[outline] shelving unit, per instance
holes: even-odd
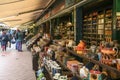
[[[111,9],[107,9],[105,12],[105,35],[106,41],[110,42],[111,41],[112,41],[111,35],[112,37],[112,10]]]
[[[120,16],[117,16],[116,20],[117,18],[116,23],[116,34],[120,34]],[[120,43],[120,36],[118,35],[116,35],[118,43]]]
[[[109,42],[112,40],[112,9],[111,8],[107,8],[107,9],[96,11],[94,11],[90,13],[84,15],[83,22],[83,39],[86,41],[87,45],[91,45],[91,41],[97,41],[95,42],[99,41],[98,42],[102,40],[103,39],[104,39]]]
[[[98,38],[97,36],[98,41],[102,40],[104,37],[104,11],[98,11],[98,22],[96,23],[98,23],[97,27],[98,31],[97,29],[97,34]]]
[[[27,41],[26,45],[29,50],[30,46],[31,48],[32,46],[37,40],[37,39],[41,37],[40,33],[37,34],[31,38],[31,39]]]
[[[58,62],[62,67],[66,69],[71,73],[73,74],[70,69],[68,69],[66,65],[65,65],[60,61],[58,59]],[[76,74],[79,79],[80,80],[82,80],[78,74]]]
[[[116,26],[117,24],[117,30],[120,30],[120,16],[117,16],[117,21]]]
[[[90,35],[92,32],[92,28],[91,30],[92,26],[92,16],[91,18],[92,15],[90,13],[89,15],[85,15],[84,17],[83,24],[84,29],[83,27],[83,37],[87,44],[90,45],[89,41],[90,42],[91,35]]]
[[[79,55],[75,52],[67,48],[66,47],[67,51],[68,51],[72,54],[81,58],[86,59],[86,60],[99,65],[101,67],[106,68],[106,69],[111,71],[116,72],[116,74],[120,76],[120,71],[117,70],[117,69],[110,66],[104,64],[100,62],[93,59],[89,58],[85,56]]]
[[[87,61],[87,62],[91,62],[98,65],[103,68],[104,68],[108,71],[115,74],[117,77],[118,78],[120,78],[120,71],[115,68],[104,64],[99,61],[95,60],[84,55],[80,55],[75,52],[76,51],[70,50],[70,49],[65,47],[64,49],[66,50],[71,54],[75,56],[83,59]],[[53,44],[57,45],[58,46],[62,46],[60,45],[55,42]]]
[[[64,24],[61,24],[58,26],[57,27],[54,32],[56,32],[53,34],[58,35],[59,34],[62,38],[63,39],[70,39],[74,40],[74,27],[72,26],[69,27]]]

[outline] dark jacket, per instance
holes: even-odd
[[[7,35],[6,34],[2,34],[0,38],[1,40],[1,45],[6,45],[8,41],[9,40]]]

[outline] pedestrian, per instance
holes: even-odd
[[[8,45],[10,49],[11,47],[11,46],[12,34],[11,35],[10,31],[9,29],[7,33],[6,33],[8,37],[8,42],[9,44]]]
[[[16,49],[21,52],[22,52],[22,44],[23,36],[22,32],[18,29],[17,28],[16,37]]]
[[[2,51],[6,51],[7,44],[8,40],[8,36],[6,34],[5,30],[2,30],[2,34],[0,38],[1,38],[1,45]]]

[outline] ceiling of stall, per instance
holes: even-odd
[[[39,16],[52,4],[55,0],[0,0],[0,22],[3,23],[7,24],[7,25],[12,27],[15,26],[19,25],[36,21]]]

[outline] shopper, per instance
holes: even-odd
[[[18,29],[17,28],[16,39],[16,49],[21,52],[22,52],[22,44],[23,36],[22,32]]]
[[[6,51],[6,48],[8,40],[8,36],[6,34],[5,30],[2,30],[2,34],[0,38],[1,38],[1,45],[2,51]]]
[[[9,41],[8,47],[11,48],[11,42],[12,36],[10,32],[10,30],[8,30],[6,34],[7,34],[8,38],[8,43]]]

